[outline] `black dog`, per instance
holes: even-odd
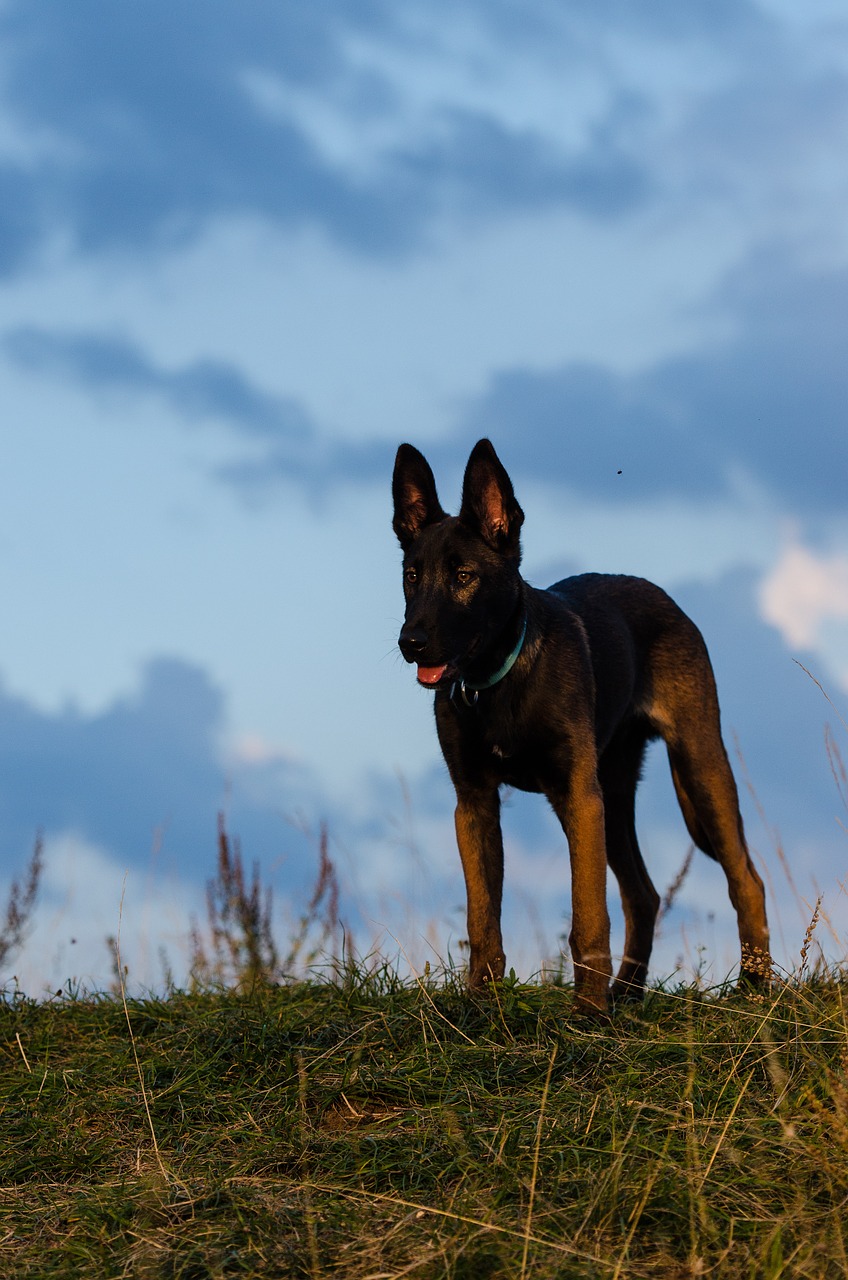
[[[488,439],[473,449],[465,473],[460,515],[452,518],[440,506],[432,471],[422,454],[408,443],[399,446],[393,478],[394,528],[402,548],[406,614],[398,645],[406,661],[417,664],[419,683],[434,690],[438,737],[457,794],[456,831],[466,884],[471,987],[503,978],[505,963],[500,924],[503,870],[499,791],[501,784],[546,794],[568,838],[572,884],[572,949],[577,1009],[588,1012],[607,1008],[611,973],[610,928],[605,896],[607,861],[619,882],[626,924],[625,954],[612,990],[614,997],[642,997],[659,901],[638,846],[634,822],[635,795],[646,743],[659,736],[666,742],[677,797],[693,841],[723,866],[738,919],[744,980],[757,984],[770,974],[764,888],[746,849],[736,787],[722,740],[714,676],[703,638],[693,623],[658,586],[630,576],[586,574],[563,580],[546,591],[533,588],[519,575],[521,511],[508,476]]]

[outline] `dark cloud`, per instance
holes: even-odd
[[[95,393],[112,390],[160,397],[175,413],[187,420],[222,419],[240,433],[281,442],[303,444],[315,430],[308,415],[294,399],[265,393],[253,386],[236,367],[224,361],[205,359],[171,371],[155,365],[138,346],[126,340],[93,333],[70,333],[25,327],[5,334],[1,344],[8,358],[20,368],[69,380]]]
[[[517,368],[496,374],[480,400],[470,405],[455,437],[442,450],[455,457],[476,435],[492,435],[515,471],[596,496],[637,499],[719,495],[726,492],[733,472],[741,470],[784,503],[803,513],[844,510],[848,452],[848,372],[843,337],[848,307],[848,271],[816,275],[789,272],[780,253],[762,253],[725,286],[716,304],[736,322],[734,337],[687,356],[666,360],[635,376],[618,375],[600,366],[568,364],[544,373]]]
[[[555,204],[567,204],[592,217],[612,217],[631,210],[646,198],[650,185],[644,168],[618,148],[611,122],[620,116],[616,105],[606,119],[599,122],[588,147],[577,155],[566,156],[549,140],[533,130],[510,130],[490,115],[457,110],[440,113],[441,127],[437,135],[417,148],[398,151],[393,159],[412,190],[438,192],[442,203],[455,202],[474,211],[501,208],[542,208]]]
[[[395,446],[381,441],[341,442],[322,432],[303,405],[293,397],[268,393],[255,386],[236,366],[222,360],[202,359],[172,370],[157,364],[134,342],[100,333],[63,331],[26,327],[0,334],[0,350],[15,367],[40,377],[46,375],[82,388],[96,398],[107,392],[140,398],[156,397],[187,423],[218,422],[230,428],[237,447],[232,461],[216,466],[214,476],[249,502],[260,501],[274,493],[281,482],[294,482],[318,501],[330,486],[356,479],[390,474]]]
[[[821,185],[829,169],[836,183],[841,177],[838,159],[848,120],[848,77],[841,71],[825,66],[814,69],[796,57],[796,51],[784,48],[754,62],[746,76],[724,82],[715,90],[694,100],[683,121],[674,165],[697,175],[693,185],[701,196],[713,185],[721,197],[732,188],[739,193],[754,184],[769,197],[780,197],[782,205],[804,204]]]
[[[181,418],[190,423],[219,422],[230,428],[236,441],[249,443],[249,451],[216,468],[216,477],[248,500],[271,494],[281,481],[296,481],[317,498],[330,485],[361,477],[389,475],[395,446],[377,440],[358,443],[337,442],[321,431],[306,409],[295,398],[268,393],[255,386],[236,366],[222,360],[202,359],[172,370],[154,363],[141,347],[130,340],[93,332],[73,332],[27,327],[0,334],[0,350],[15,367],[42,377],[46,375],[79,386],[94,397],[115,391],[133,397],[157,397]]]
[[[567,363],[547,371],[513,368],[496,373],[481,396],[467,405],[450,436],[428,446],[427,455],[439,475],[453,475],[477,437],[491,436],[518,481],[524,476],[617,504],[655,499],[719,498],[728,496],[743,474],[788,509],[810,519],[844,511],[848,453],[848,371],[843,338],[848,307],[848,271],[814,274],[792,270],[788,255],[777,249],[756,255],[722,285],[711,306],[732,330],[732,337],[705,345],[693,354],[664,360],[636,375],[621,375],[599,364]],[[322,450],[300,474],[315,486],[390,475],[393,448],[382,442],[337,444],[324,440]],[[235,461],[220,477],[245,492],[256,492],[294,474],[286,451],[269,449],[261,456]]]
[[[287,448],[275,446],[235,457],[231,462],[218,466],[215,472],[216,478],[249,504],[263,502],[273,497],[281,483],[296,481],[302,491],[318,504],[324,501],[328,491],[335,486],[373,480],[384,480],[391,475],[397,443],[382,441],[346,442],[316,436],[311,450],[295,456]]]
[[[350,32],[372,34],[389,48],[410,38],[395,7],[377,3],[273,6],[247,0],[236,9],[214,2],[199,7],[188,0],[152,0],[142,8],[82,0],[67,12],[41,0],[12,0],[0,11],[0,28],[7,47],[6,112],[24,137],[52,139],[24,169],[9,163],[0,173],[7,211],[0,265],[8,270],[24,259],[48,228],[67,230],[82,248],[149,246],[165,238],[193,235],[211,215],[255,213],[286,224],[314,223],[348,246],[370,252],[395,252],[420,244],[435,213],[454,204],[486,214],[559,202],[595,216],[620,214],[642,202],[648,186],[642,166],[618,147],[604,118],[586,148],[571,154],[529,130],[510,129],[492,116],[445,109],[435,101],[417,142],[383,150],[366,178],[356,161],[331,160],[305,131],[291,105],[264,112],[250,95],[245,77],[259,73],[286,92],[307,89],[347,126],[397,116],[397,91],[381,72],[358,66],[345,49]]]
[[[723,49],[729,47],[740,53],[740,42],[756,38],[762,51],[762,39],[775,26],[760,6],[750,0],[695,0],[683,5],[674,0],[653,0],[637,7],[627,0],[610,0],[601,7],[592,0],[569,0],[568,5],[556,0],[537,0],[518,9],[510,0],[467,0],[465,10],[474,13],[478,20],[512,48],[530,48],[538,51],[570,49],[585,59],[588,50],[595,51],[600,41],[618,39],[622,34],[645,41],[674,42],[693,40]],[[431,0],[429,8],[447,16],[456,12],[457,5],[447,0],[437,4]]]
[[[684,396],[670,397],[649,379],[623,377],[596,365],[575,364],[545,373],[518,369],[495,374],[485,394],[471,407],[461,427],[462,438],[489,435],[500,442],[516,470],[592,496],[642,497],[684,493],[710,494],[723,487],[725,458],[700,438],[691,421],[691,407]],[[624,484],[617,479],[619,471],[627,477]]]
[[[848,270],[806,273],[792,267],[790,254],[777,248],[756,254],[721,285],[709,308],[731,331],[731,337],[707,343],[692,354],[666,359],[634,375],[619,374],[599,364],[567,363],[549,370],[514,368],[495,372],[483,394],[466,405],[449,437],[428,445],[427,454],[438,475],[453,476],[478,436],[491,436],[517,480],[528,477],[591,497],[623,503],[656,499],[727,498],[742,474],[787,509],[810,520],[844,512],[848,453],[848,366],[844,352],[845,318],[848,314]],[[318,492],[328,484],[389,476],[394,447],[384,442],[333,443],[327,436],[297,474]],[[259,493],[296,474],[287,450],[270,447],[260,455],[236,460],[219,475],[244,493]]]
[[[38,710],[25,700],[0,692],[0,830],[5,861],[9,866],[21,861],[39,829],[49,838],[69,831],[107,850],[123,865],[148,868],[153,845],[160,847],[159,864],[187,879],[210,874],[213,868],[216,814],[225,808],[250,857],[291,857],[286,877],[296,885],[312,873],[313,860],[303,838],[283,818],[289,801],[292,811],[311,803],[310,783],[295,766],[275,765],[273,800],[256,798],[266,787],[268,764],[226,766],[220,753],[225,710],[223,696],[202,669],[180,660],[159,658],[146,665],[138,692],[116,701],[100,713],[86,715],[71,707],[55,714]]]
[[[47,220],[41,207],[37,185],[31,174],[0,164],[0,276],[8,274],[25,261],[35,244],[39,242]]]
[[[848,271],[808,275],[789,269],[779,251],[758,254],[721,287],[713,307],[734,328],[733,336],[634,375],[620,375],[598,364],[571,363],[546,371],[517,368],[496,372],[483,394],[467,406],[450,437],[428,446],[428,456],[439,473],[452,473],[477,437],[491,435],[518,480],[524,475],[590,496],[624,501],[724,497],[743,473],[786,507],[808,518],[844,511],[848,450],[848,368],[843,349],[844,318],[848,313]],[[294,479],[318,496],[328,485],[389,476],[395,446],[382,441],[340,442],[321,430],[298,400],[264,392],[226,361],[202,360],[176,370],[161,369],[132,343],[106,336],[23,329],[5,334],[5,355],[19,366],[67,378],[93,391],[113,389],[159,397],[189,422],[217,418],[251,446],[217,471],[218,478],[247,497],[271,493],[277,483]]]
[[[222,726],[222,696],[196,667],[164,658],[149,665],[137,696],[120,700],[100,714],[87,716],[71,708],[56,714],[41,712],[22,699],[0,694],[0,767],[4,844],[24,845],[38,827],[49,834],[73,830],[137,863],[148,858],[155,830],[169,826],[169,842],[190,863],[199,851],[194,847],[198,834],[209,826],[223,797],[223,778],[215,757],[215,739]]]

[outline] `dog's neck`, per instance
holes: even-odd
[[[452,700],[458,692],[465,704],[471,706],[476,704],[479,692],[493,687],[503,680],[511,670],[518,658],[524,645],[527,629],[527,615],[525,611],[517,641],[499,668],[492,675],[485,679],[473,682],[463,678],[452,685],[449,696]],[[474,696],[469,697],[469,693]]]

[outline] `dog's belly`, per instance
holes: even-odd
[[[524,760],[519,756],[512,758],[508,757],[499,759],[498,777],[501,784],[526,792],[542,793],[543,789],[538,772],[531,761]],[[498,757],[497,747],[493,754]]]

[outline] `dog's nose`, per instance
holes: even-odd
[[[416,661],[423,654],[428,642],[428,635],[423,629],[416,627],[404,627],[399,635],[398,645],[405,660],[411,663]]]

